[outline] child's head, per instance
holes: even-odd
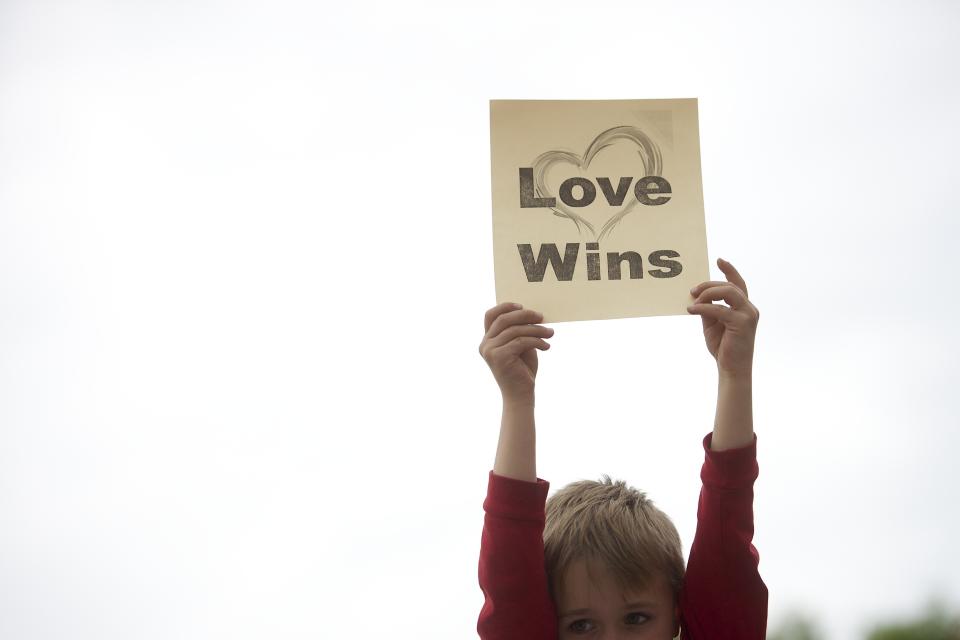
[[[588,635],[592,637],[671,638],[677,634],[677,602],[684,575],[684,566],[679,536],[670,519],[639,491],[604,475],[602,482],[582,481],[571,483],[557,492],[547,501],[544,540],[546,568],[559,619],[560,640]]]

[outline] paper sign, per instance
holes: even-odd
[[[696,99],[586,101],[490,100],[494,259],[497,302],[511,301],[542,312],[546,322],[662,315],[688,315],[686,308],[692,301],[689,290],[709,277],[704,218]]]

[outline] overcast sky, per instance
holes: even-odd
[[[484,2],[6,2],[0,3],[0,636],[7,638],[471,638],[483,598],[476,579],[483,499],[499,432],[499,391],[478,351],[484,311],[495,303],[492,256],[488,101],[492,98],[698,98],[709,259],[726,258],[739,268],[761,313],[755,357],[755,423],[761,472],[755,488],[756,545],[769,591],[771,626],[792,610],[818,616],[832,640],[856,640],[867,623],[916,613],[934,594],[960,608],[960,473],[957,469],[958,300],[954,265],[958,234],[957,148],[960,143],[960,5],[954,2]],[[554,487],[607,473],[645,490],[675,520],[687,551],[694,532],[702,438],[712,427],[717,377],[696,317],[558,323],[538,378],[538,474]]]

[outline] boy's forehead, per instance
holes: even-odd
[[[586,608],[617,607],[632,604],[670,602],[671,596],[666,577],[659,577],[643,587],[624,589],[610,570],[598,564],[578,559],[568,567],[556,593],[558,609],[561,613],[566,610]]]

